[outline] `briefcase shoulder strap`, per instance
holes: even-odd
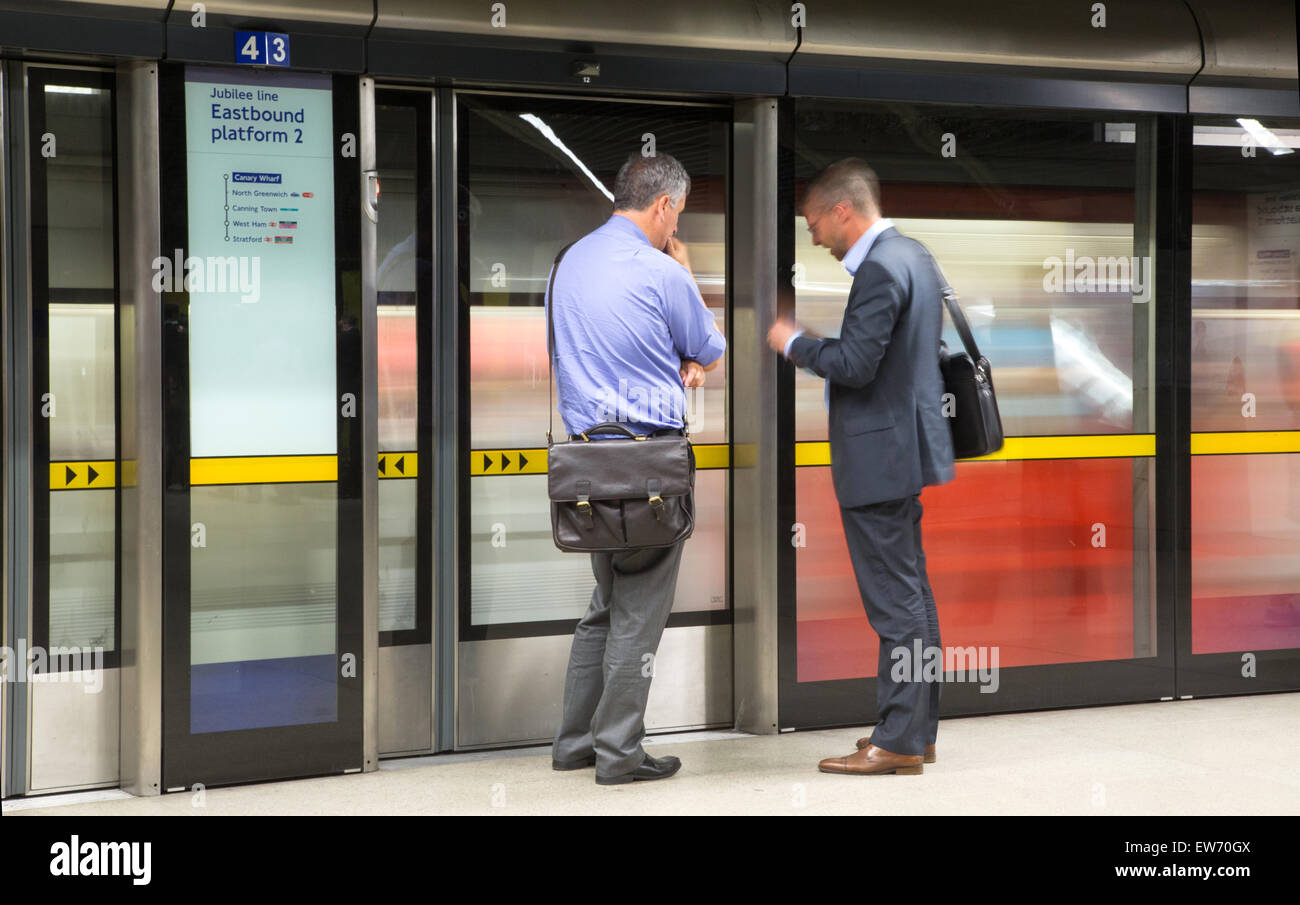
[[[978,362],[981,356],[975,341],[973,334],[958,302],[958,296],[944,275],[936,259],[930,254],[930,259],[934,265],[939,281],[947,310],[966,351],[973,362]]]
[[[554,395],[553,379],[555,364],[555,336],[553,320],[553,287],[560,263],[566,253],[577,240],[561,248],[555,259],[547,289],[546,304],[545,304],[548,326],[548,429],[547,433],[548,449],[553,443],[552,433],[553,429]]]

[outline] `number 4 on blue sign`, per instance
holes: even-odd
[[[235,31],[236,63],[251,65],[290,66],[289,34],[248,31]]]

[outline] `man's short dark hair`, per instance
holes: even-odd
[[[873,210],[880,214],[880,190],[878,176],[867,163],[859,158],[846,158],[829,165],[810,183],[805,194],[805,204],[815,196],[822,200],[828,208],[842,201],[847,201],[860,216],[869,216]]]
[[[671,155],[660,152],[650,158],[633,153],[617,174],[614,192],[614,210],[642,210],[650,206],[659,195],[668,194],[674,205],[679,204],[690,190],[690,178],[683,166]]]

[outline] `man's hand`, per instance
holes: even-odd
[[[683,384],[687,388],[702,387],[705,382],[705,370],[697,361],[686,359],[681,360],[680,374],[683,380]]]
[[[769,346],[779,354],[784,354],[785,346],[791,336],[799,329],[792,321],[784,320],[778,320],[770,329],[767,337]]]
[[[663,250],[667,254],[675,260],[682,264],[687,270],[693,274],[687,249],[684,243],[674,237],[670,236]]]

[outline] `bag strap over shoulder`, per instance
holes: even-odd
[[[931,259],[936,270],[947,310],[966,351],[973,362],[977,362],[981,357],[972,332],[965,316],[958,302],[958,296],[947,280],[937,262],[931,254]]]
[[[546,308],[548,331],[548,427],[547,435],[548,447],[554,442],[552,438],[554,405],[554,389],[553,384],[555,364],[555,337],[553,321],[553,287],[560,263],[566,253],[575,242],[571,242],[560,250],[555,259],[547,289]]]

